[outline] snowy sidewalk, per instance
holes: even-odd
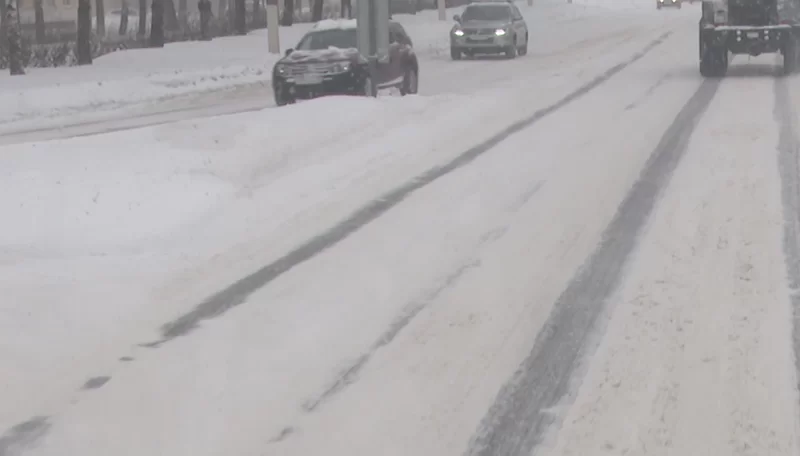
[[[269,54],[268,49],[267,30],[257,30],[245,36],[221,37],[209,42],[194,41],[169,44],[162,49],[138,49],[114,52],[96,59],[93,65],[83,67],[45,68],[28,68],[28,74],[22,77],[12,77],[0,72],[0,125],[44,117],[57,117],[88,111],[107,110],[190,95],[239,88],[269,86],[272,68],[285,50],[294,46],[314,24],[302,23],[280,29],[281,54]],[[415,16],[399,15],[395,19],[407,26],[419,52],[423,54],[436,45],[436,39],[446,38],[451,21],[439,22],[435,11],[424,11]]]

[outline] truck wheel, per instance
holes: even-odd
[[[703,77],[710,77],[715,78],[724,76],[727,70],[728,64],[728,52],[726,47],[709,47],[704,49],[700,63],[700,72]]]
[[[461,60],[462,54],[462,53],[459,49],[451,47],[451,58],[454,60]]]

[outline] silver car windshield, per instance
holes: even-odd
[[[466,8],[462,16],[462,21],[499,21],[510,20],[512,16],[509,6],[502,5],[471,5]]]

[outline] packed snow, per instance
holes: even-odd
[[[662,453],[723,455],[765,454],[798,455],[798,394],[792,342],[792,318],[782,246],[783,225],[780,178],[777,167],[778,131],[772,116],[774,96],[771,84],[732,79],[723,85],[700,125],[666,195],[659,205],[623,284],[613,301],[613,316],[576,401],[557,436],[553,456],[595,454],[602,449],[615,454],[657,454]]]

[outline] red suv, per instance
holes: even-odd
[[[278,61],[273,70],[272,82],[276,103],[280,106],[292,103],[299,99],[309,99],[332,94],[369,95],[372,91],[372,84],[376,84],[379,89],[395,87],[404,95],[417,93],[419,69],[412,42],[405,30],[398,22],[390,21],[389,25],[390,37],[389,58],[379,63],[375,82],[370,77],[367,60],[357,51],[357,32],[355,20],[325,20],[319,22],[301,39],[296,48],[287,50],[285,57]]]

